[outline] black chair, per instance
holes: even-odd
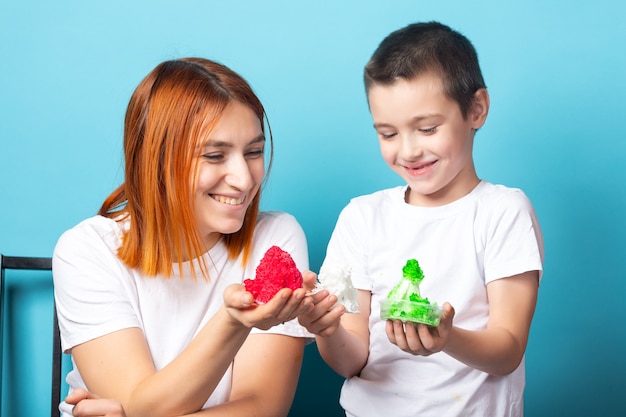
[[[2,393],[2,368],[3,334],[4,312],[5,305],[4,298],[5,274],[5,270],[27,270],[52,271],[52,259],[44,257],[23,257],[5,256],[0,254],[0,360],[0,410],[2,405],[1,393]],[[54,309],[53,316],[53,347],[52,370],[52,387],[51,410],[51,417],[59,417],[60,413],[58,407],[60,402],[61,392],[61,377],[62,355],[56,309]]]

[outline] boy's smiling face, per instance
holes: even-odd
[[[432,73],[427,73],[409,81],[401,79],[390,85],[373,85],[368,92],[369,106],[378,135],[382,157],[391,168],[407,182],[409,189],[406,200],[409,204],[421,206],[441,206],[452,202],[469,193],[479,182],[474,166],[472,153],[475,130],[483,126],[489,107],[489,99],[486,89],[476,91],[474,103],[467,117],[463,118],[458,104],[444,94],[440,78]]]

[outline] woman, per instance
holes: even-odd
[[[257,305],[241,284],[243,278],[254,278],[254,271],[265,251],[275,244],[291,254],[300,270],[308,269],[308,255],[304,233],[294,217],[280,212],[259,213],[260,188],[265,176],[265,111],[245,79],[222,65],[205,59],[189,58],[160,63],[139,85],[130,100],[124,125],[125,182],[106,199],[97,216],[88,219],[61,235],[53,259],[56,301],[64,351],[71,352],[74,366],[67,378],[71,391],[68,401],[76,405],[75,415],[105,415],[98,408],[105,404],[119,404],[127,416],[222,415],[286,415],[291,405],[300,371],[305,339],[310,336],[293,318],[312,309],[312,302],[303,289],[283,289],[267,304]],[[64,416],[72,415],[72,405],[64,401],[60,407]]]

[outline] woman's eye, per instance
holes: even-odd
[[[211,153],[207,154],[204,154],[201,156],[211,162],[217,162],[221,161],[224,157],[223,154],[219,153]]]
[[[255,149],[250,151],[246,153],[247,157],[252,158],[258,158],[263,156],[264,154],[264,149],[262,148],[258,149]]]

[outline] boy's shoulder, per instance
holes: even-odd
[[[534,217],[534,208],[530,200],[523,190],[519,188],[511,187],[500,184],[493,184],[482,180],[476,190],[475,205],[478,211],[489,216],[513,216],[523,213],[531,213]]]
[[[404,185],[380,190],[367,194],[362,195],[354,197],[350,200],[350,204],[355,205],[376,205],[387,202],[404,201],[404,194],[408,186]]]
[[[499,184],[495,184],[487,181],[482,180],[476,188],[474,192],[479,200],[496,202],[503,200],[519,199],[526,200],[528,199],[526,195],[522,189]]]
[[[406,190],[407,186],[397,186],[397,187],[385,189],[362,195],[351,198],[348,203],[341,211],[341,217],[345,217],[355,219],[360,219],[378,217],[380,213],[389,213],[398,210],[400,206],[404,204],[404,194]]]

